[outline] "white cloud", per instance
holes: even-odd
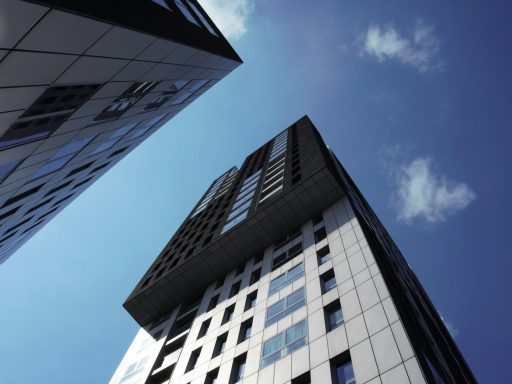
[[[364,38],[363,53],[376,57],[379,62],[394,59],[411,66],[421,72],[425,72],[442,69],[444,65],[438,56],[440,43],[439,38],[435,35],[433,27],[428,25],[421,21],[417,21],[412,34],[409,38],[401,36],[397,30],[392,26],[380,26],[378,25],[370,26]]]
[[[441,315],[440,314],[442,321],[443,321],[451,336],[454,338],[459,334],[459,329],[454,326],[451,322],[447,320]]]
[[[224,35],[228,39],[230,38],[238,40],[247,32],[247,26],[248,18],[254,9],[254,4],[253,0],[199,0],[199,2],[204,9]]]
[[[472,191],[466,183],[450,181],[444,176],[436,174],[433,165],[432,159],[419,157],[408,164],[403,164],[395,171],[391,173],[396,190],[394,201],[398,214],[398,219],[407,223],[417,218],[421,218],[430,223],[443,222],[451,215],[466,208],[476,198],[476,194]]]

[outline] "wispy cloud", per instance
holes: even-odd
[[[452,337],[455,338],[459,333],[459,329],[454,326],[451,322],[447,320],[441,315],[440,316],[441,318],[449,332]]]
[[[231,38],[237,40],[241,38],[247,31],[248,18],[254,9],[254,0],[199,0],[201,5],[224,35],[227,39]]]
[[[436,35],[433,27],[420,20],[416,22],[411,35],[407,37],[400,34],[394,26],[390,25],[374,25],[370,26],[365,35],[363,40],[362,53],[375,57],[380,62],[388,60],[396,60],[404,64],[409,65],[423,73],[442,69],[444,64],[439,57],[440,41]]]
[[[429,223],[434,223],[446,221],[448,217],[464,209],[476,199],[476,194],[466,183],[450,180],[446,176],[439,174],[435,168],[433,159],[428,157],[418,157],[410,162],[399,162],[401,148],[397,146],[383,151],[381,159],[394,190],[392,204],[397,212],[397,219],[409,224],[415,219],[422,219]]]
[[[436,174],[433,168],[433,163],[432,159],[419,157],[408,164],[402,165],[396,173],[397,197],[398,219],[403,221],[408,222],[416,218],[422,218],[431,223],[444,221],[453,214],[464,209],[476,198],[476,194],[465,183],[450,181],[443,175]]]

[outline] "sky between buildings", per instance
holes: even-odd
[[[307,113],[361,189],[395,239],[446,322],[480,383],[504,383],[512,339],[510,330],[512,261],[509,247],[511,142],[512,28],[509,19],[512,9],[508,1],[391,1],[202,0],[206,10],[225,33],[245,63],[142,144],[47,225],[0,268],[0,383],[67,383],[107,383],[137,331],[137,325],[122,308],[123,301],[214,178],[232,166],[240,165],[245,156]]]

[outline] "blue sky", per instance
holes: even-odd
[[[510,15],[512,8],[506,1],[483,2],[479,1],[383,1],[209,0],[205,4],[213,19],[222,27],[245,63],[135,150],[69,206],[0,267],[0,341],[0,383],[69,383],[107,383],[138,328],[120,305],[210,183],[216,177],[304,114],[308,114],[359,186],[393,236],[455,336],[458,345],[481,383],[503,383],[509,378],[504,371],[510,355],[511,271],[508,238],[512,212],[509,195],[512,134],[509,127],[511,119],[512,60]]]

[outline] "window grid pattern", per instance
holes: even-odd
[[[286,272],[282,274],[271,280],[269,290],[269,296],[271,296],[300,278],[304,276],[304,265],[302,261],[301,263],[295,266]]]
[[[288,131],[287,129],[276,137],[273,142],[267,169],[265,175],[265,179],[261,189],[259,204],[271,197],[282,191],[283,187],[285,165],[286,163],[286,154]]]
[[[306,320],[303,320],[268,340],[263,343],[261,362],[260,366],[263,368],[290,354],[305,345],[306,345],[307,333],[307,325]]]
[[[195,216],[204,210],[212,200],[226,178],[233,170],[230,170],[218,178],[212,185],[206,196],[204,196],[199,205],[193,212],[191,217]]]
[[[259,170],[246,179],[245,179],[228,216],[226,223],[223,227],[221,234],[226,232],[244,220],[247,216],[253,200],[253,197],[261,176],[261,170]]]
[[[266,315],[265,328],[275,323],[289,315],[305,305],[305,291],[303,287],[302,287],[269,307],[267,310]]]

